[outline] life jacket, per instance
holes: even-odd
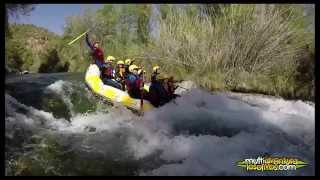
[[[120,71],[120,69],[118,68],[116,68],[115,75],[115,77],[119,79],[124,80],[126,79],[126,72],[124,71]]]
[[[155,84],[151,84],[151,86],[149,88],[149,100],[152,105],[156,107],[159,107],[160,105],[160,96],[158,92],[158,89]]]
[[[151,75],[151,83],[153,83],[159,80],[157,78],[158,73],[153,72]]]
[[[98,60],[102,63],[104,63],[104,57],[103,50],[100,48],[94,48],[93,55],[94,59],[97,60]]]
[[[115,72],[115,76],[114,76],[116,81],[121,84],[122,88],[120,88],[124,91],[125,91],[125,87],[126,73],[124,71],[120,71],[120,70],[118,67]]]
[[[126,79],[126,83],[128,91],[130,91],[135,88],[137,79],[137,76],[131,73],[129,74],[128,75]]]
[[[157,81],[152,82],[149,89],[149,99],[152,104],[157,107],[162,105],[170,101],[170,100],[169,96],[161,82],[157,80]]]
[[[141,79],[136,75],[132,73],[128,74],[128,75],[126,79],[126,84],[128,92],[130,96],[136,98],[140,97],[141,91],[140,93],[140,88],[142,81],[142,79]]]
[[[109,79],[113,79],[114,77],[113,72],[113,68],[111,64],[110,63],[106,63],[106,64],[103,70],[102,76],[108,78]]]

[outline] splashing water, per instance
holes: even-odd
[[[27,174],[38,175],[314,175],[314,105],[299,101],[289,101],[268,97],[228,93],[220,93],[212,94],[198,89],[194,89],[172,102],[162,107],[145,113],[143,117],[137,116],[127,109],[121,106],[110,106],[97,99],[85,88],[84,84],[67,80],[55,80],[44,86],[43,91],[46,96],[55,96],[53,102],[59,101],[70,114],[64,113],[60,116],[55,115],[54,108],[41,109],[42,106],[33,107],[33,103],[24,104],[8,93],[5,94],[6,150],[6,175],[22,175]],[[260,156],[264,154],[297,157],[305,161],[310,165],[296,171],[268,172],[248,172],[236,166],[236,162],[245,158]]]

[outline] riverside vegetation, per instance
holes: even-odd
[[[5,38],[5,64],[7,68],[16,71],[27,70],[31,72],[47,73],[54,72],[85,72],[91,60],[88,49],[83,39],[70,46],[66,44],[80,34],[90,28],[90,38],[100,41],[106,56],[111,55],[123,60],[127,58],[135,58],[137,63],[150,71],[152,65],[158,64],[170,75],[174,75],[177,79],[192,80],[202,87],[209,90],[226,90],[267,94],[288,98],[308,100],[314,101],[315,91],[314,78],[314,33],[307,28],[312,23],[303,15],[303,6],[294,4],[258,5],[245,4],[225,5],[214,4],[210,5],[195,4],[181,5],[157,5],[158,10],[151,4],[129,5],[105,5],[96,11],[88,9],[77,15],[71,16],[66,19],[66,25],[62,35],[56,35],[43,28],[25,24],[10,24]]]

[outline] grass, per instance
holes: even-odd
[[[306,53],[303,48],[307,44],[313,44],[313,35],[305,31],[305,21],[301,10],[298,6],[292,5],[260,5],[241,5],[219,6],[221,14],[213,17],[190,16],[185,11],[173,10],[169,11],[166,19],[161,19],[160,28],[160,38],[158,43],[151,47],[146,53],[145,57],[152,57],[161,61],[164,69],[168,72],[187,79],[192,79],[201,86],[213,90],[229,90],[253,92],[258,92],[290,98],[299,97],[312,99],[312,97],[305,94],[301,96],[296,93],[297,88],[297,82],[294,78],[299,64],[300,57]],[[165,59],[171,59],[171,61],[180,64],[173,67],[171,63]],[[147,63],[151,64],[156,61],[150,59]],[[308,79],[305,83],[311,83],[312,79]]]
[[[146,24],[133,19],[145,20],[145,15],[141,16],[141,12],[146,10],[142,6],[138,8],[134,6],[120,6],[125,9],[121,11],[116,10],[112,11],[113,7],[106,5],[104,10],[97,12],[88,12],[80,16],[73,16],[66,21],[68,25],[63,36],[58,38],[41,29],[37,30],[24,24],[20,29],[17,25],[11,30],[21,38],[15,38],[16,44],[12,39],[6,43],[6,64],[17,69],[28,69],[36,72],[42,64],[55,67],[49,68],[43,68],[55,70],[68,64],[68,72],[84,72],[88,66],[91,60],[88,49],[83,40],[71,46],[65,46],[72,38],[81,33],[94,24],[95,30],[90,34],[91,38],[100,40],[106,56],[111,55],[121,60],[128,58],[135,58],[138,65],[143,66],[147,71],[146,77],[150,77],[152,66],[160,65],[163,71],[179,80],[193,80],[201,87],[211,90],[226,90],[250,92],[257,92],[289,98],[300,98],[314,101],[314,34],[305,30],[310,24],[303,15],[303,10],[300,5],[288,4],[256,4],[234,4],[230,5],[209,5],[206,10],[202,11],[201,5],[188,5],[185,10],[173,5],[161,5],[159,10],[163,13],[159,18],[159,25],[160,37],[155,42],[150,36],[146,43],[137,37],[145,37],[143,30],[147,31]],[[46,35],[35,35],[36,39],[49,37],[48,52],[41,55],[36,54],[24,46],[26,38],[21,37],[29,32],[39,32]],[[45,63],[49,58],[51,49],[56,49],[59,63]],[[139,33],[133,27],[140,27]],[[20,30],[27,29],[25,33]],[[17,51],[19,56],[14,56]],[[101,21],[95,20],[101,17]],[[209,14],[205,17],[203,13]]]

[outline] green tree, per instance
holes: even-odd
[[[10,35],[8,29],[9,31],[9,21],[8,23],[9,16],[17,18],[19,18],[20,15],[28,15],[33,9],[34,11],[35,5],[31,4],[6,4],[5,7],[5,33],[9,35]]]
[[[137,30],[139,41],[143,44],[148,44],[149,40],[149,34],[150,32],[149,23],[151,12],[151,5],[137,5],[137,22],[138,26]]]
[[[49,50],[47,54],[42,58],[44,58],[44,62],[40,65],[38,72],[43,73],[61,72],[67,72],[69,68],[70,63],[68,62],[66,62],[63,66],[63,64],[60,58],[56,48],[52,48],[54,49]]]
[[[160,8],[159,8],[161,16],[162,19],[166,19],[168,13],[169,13],[171,6],[172,5],[164,4],[160,4]]]

